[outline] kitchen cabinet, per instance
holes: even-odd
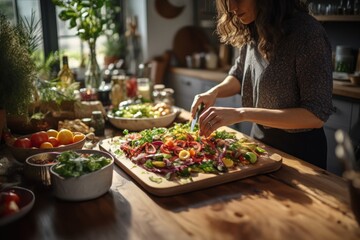
[[[335,154],[335,150],[337,143],[335,139],[335,133],[338,129],[342,129],[350,135],[354,148],[360,144],[360,102],[353,100],[355,99],[346,98],[338,96],[333,96],[334,113],[333,113],[325,124],[324,128],[327,139],[328,144],[327,157],[328,155],[327,164],[327,170],[341,176],[344,169],[343,165],[337,158]]]
[[[175,105],[184,109],[190,111],[193,100],[196,94],[202,93],[210,89],[219,83],[219,82],[208,80],[198,78],[174,73],[171,73],[165,83],[167,86],[172,88],[176,91],[174,93]],[[241,98],[239,94],[234,96],[225,98],[220,98],[216,100],[215,106],[232,107],[237,107],[241,106]],[[245,122],[243,123],[235,124],[229,127],[239,130],[239,131],[248,135],[250,134],[251,127],[251,123]]]

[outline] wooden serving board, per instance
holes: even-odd
[[[103,140],[99,144],[100,149],[113,155],[115,159],[115,164],[119,166],[147,191],[158,196],[169,196],[206,188],[217,185],[261,174],[272,172],[278,170],[282,164],[282,157],[276,153],[271,153],[267,147],[258,143],[263,148],[269,153],[269,157],[261,157],[256,164],[244,166],[235,170],[232,170],[226,173],[218,174],[200,173],[193,176],[192,180],[170,181],[163,177],[154,173],[147,171],[134,163],[123,155],[118,154],[120,148],[118,144],[115,144],[120,137],[115,137]],[[161,179],[161,182],[155,182],[150,179]]]

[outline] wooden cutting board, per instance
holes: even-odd
[[[154,173],[147,171],[134,163],[123,155],[119,155],[119,145],[115,144],[120,137],[115,137],[103,140],[99,144],[100,149],[108,152],[114,156],[115,160],[115,164],[119,166],[147,191],[158,196],[169,196],[202,189],[221,184],[245,178],[256,175],[272,172],[278,170],[282,164],[282,158],[279,154],[273,153],[265,146],[259,143],[258,144],[263,148],[268,151],[270,157],[260,158],[256,164],[241,167],[241,169],[232,170],[228,172],[219,175],[213,174],[206,174],[200,173],[193,177],[192,176],[192,181],[188,180],[180,181],[170,181]],[[159,183],[152,181],[152,179],[162,179]],[[241,137],[243,135],[239,133]]]

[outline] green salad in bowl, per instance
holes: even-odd
[[[114,158],[108,153],[96,150],[73,150],[60,153],[57,158],[57,163],[50,168],[51,181],[54,195],[59,198],[64,200],[75,201],[90,200],[99,197],[109,191],[112,183],[113,169]]]
[[[107,165],[111,163],[112,159],[102,154],[96,153],[87,153],[72,151],[67,151],[60,154],[57,158],[58,164],[55,165],[53,169],[54,172],[65,178],[72,177],[78,177],[82,175],[96,171]]]

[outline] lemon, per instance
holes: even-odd
[[[228,158],[224,158],[226,157],[222,158],[222,161],[227,168],[233,167],[234,163],[232,159]]]

